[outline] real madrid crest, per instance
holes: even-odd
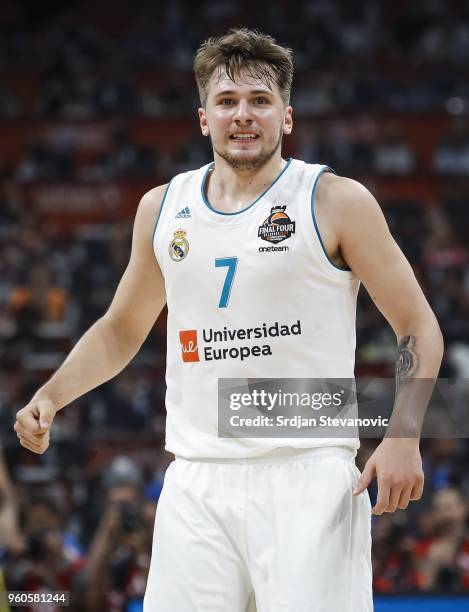
[[[174,232],[174,236],[169,245],[168,249],[170,257],[173,261],[178,262],[184,259],[187,255],[189,251],[189,243],[186,237],[186,231],[179,229]]]

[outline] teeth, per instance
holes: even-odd
[[[255,139],[256,137],[256,135],[250,134],[235,134],[237,135],[233,135],[233,139]]]

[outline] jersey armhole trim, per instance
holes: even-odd
[[[171,179],[166,188],[163,197],[161,201],[159,212],[155,222],[153,231],[152,235],[152,239],[151,243],[153,252],[155,249],[155,236],[158,224],[159,221],[161,216],[164,204],[170,187],[174,179]]]
[[[326,172],[331,172],[337,174],[333,169],[328,166],[324,166],[320,171],[317,176],[314,183],[312,191],[311,200],[311,209],[313,222],[316,233],[325,256],[330,264],[336,269],[343,272],[352,272],[351,268],[347,267],[342,267],[337,265],[332,261],[327,252],[320,234],[317,222],[315,208],[315,195],[316,191],[319,181],[320,177]]]

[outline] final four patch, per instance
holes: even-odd
[[[178,262],[184,259],[187,255],[189,251],[189,243],[185,236],[186,236],[186,232],[181,229],[174,231],[174,235],[169,245],[168,249],[170,257],[173,261]]]
[[[269,242],[276,244],[288,238],[295,233],[295,222],[291,220],[285,212],[286,206],[276,206],[272,208],[269,216],[258,229],[258,237]]]

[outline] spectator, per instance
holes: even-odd
[[[398,524],[396,519],[389,515],[385,515],[377,523],[373,532],[373,561],[374,589],[382,593],[397,593],[411,591],[415,586],[412,560],[413,540],[406,531],[404,524]]]
[[[134,464],[124,458],[117,458],[104,478],[107,487],[106,498],[102,517],[91,545],[85,569],[82,574],[83,609],[92,612],[96,610],[105,610],[109,612],[121,612],[133,601],[143,601],[151,553],[154,513],[149,510],[142,497],[141,474]]]
[[[453,488],[447,488],[437,492],[433,500],[433,534],[431,538],[418,542],[415,551],[415,561],[417,572],[417,580],[419,588],[426,591],[437,590],[456,591],[469,588],[469,536],[466,525],[467,513],[463,498],[458,490]]]

